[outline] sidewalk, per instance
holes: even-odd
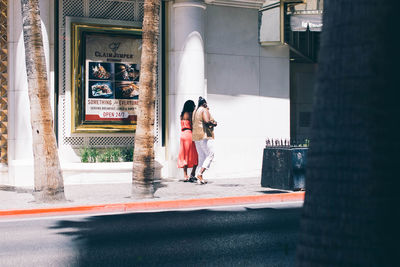
[[[131,198],[131,184],[107,184],[85,185],[73,185],[65,186],[65,195],[68,201],[61,203],[35,203],[32,194],[27,190],[8,191],[0,190],[0,216],[5,216],[25,214],[41,214],[73,212],[100,212],[138,210],[150,210],[180,208],[200,207],[271,202],[294,201],[302,201],[304,197],[304,192],[294,192],[260,187],[260,177],[255,178],[218,179],[210,181],[205,185],[198,185],[194,183],[185,183],[181,181],[169,179],[164,179],[160,182],[156,184],[156,191],[153,199],[139,199]]]

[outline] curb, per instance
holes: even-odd
[[[109,204],[65,207],[45,208],[17,210],[0,210],[0,218],[20,216],[45,216],[77,214],[96,213],[142,211],[159,210],[163,209],[167,210],[172,209],[195,208],[203,207],[248,204],[283,202],[298,201],[303,201],[304,199],[305,192],[295,192],[291,193],[284,193],[269,195],[240,196],[234,197],[211,198],[197,199],[175,200],[163,201],[138,202]]]

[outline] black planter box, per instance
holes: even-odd
[[[261,182],[261,187],[267,187],[286,190],[305,190],[305,168],[307,160],[307,154],[308,148],[300,147],[268,147],[264,149],[263,158]]]

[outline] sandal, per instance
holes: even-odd
[[[203,180],[205,179],[201,180],[198,179],[197,182],[198,185],[202,185],[207,184],[207,181]]]
[[[187,176],[186,178],[184,178],[183,182],[190,182],[190,180]]]
[[[198,175],[197,178],[197,183],[198,185],[202,185],[207,183],[207,181],[205,181],[202,177],[202,175]]]

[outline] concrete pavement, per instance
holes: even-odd
[[[181,181],[172,179],[164,179],[156,183],[154,198],[150,199],[136,199],[131,197],[131,184],[107,184],[85,185],[73,185],[65,186],[65,190],[66,202],[48,203],[36,203],[30,189],[19,189],[12,191],[0,190],[0,216],[38,215],[49,214],[104,212],[123,212],[135,210],[151,210],[216,206],[243,204],[294,201],[302,201],[304,197],[304,192],[294,192],[261,187],[259,177],[253,178],[243,178],[210,180],[208,184],[204,185],[198,185],[194,183],[185,183]]]

